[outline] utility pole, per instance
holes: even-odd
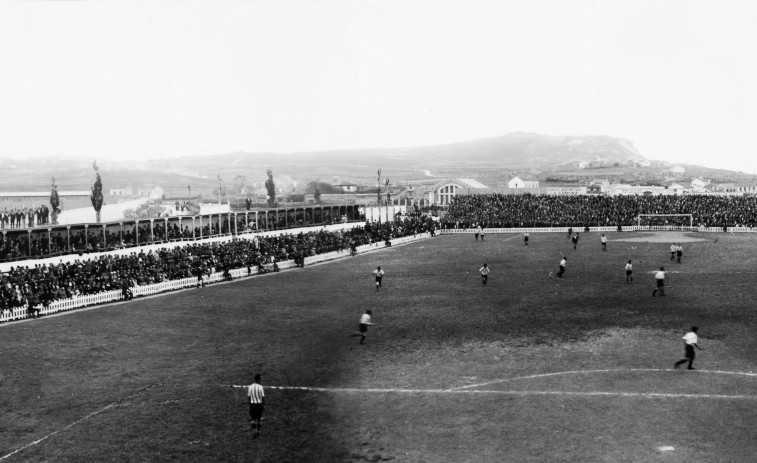
[[[381,220],[381,205],[382,201],[381,190],[381,169],[378,169],[377,174],[378,174],[377,179],[377,197],[378,211],[379,223]]]
[[[389,206],[391,198],[390,196],[389,187],[390,181],[388,178],[385,180],[386,200],[386,221],[388,222],[390,221],[389,216]]]

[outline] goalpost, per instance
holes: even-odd
[[[639,214],[637,218],[637,225],[639,228],[646,227],[647,229],[662,230],[670,229],[671,230],[684,227],[693,228],[693,214]]]

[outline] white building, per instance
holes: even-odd
[[[460,179],[454,178],[452,179],[444,180],[433,185],[427,192],[429,203],[433,205],[449,205],[454,197],[459,194],[484,194],[493,192],[491,188],[475,180],[462,178]]]
[[[345,183],[341,184],[335,184],[334,186],[339,188],[342,192],[348,193],[357,192],[358,190],[358,185],[353,183]]]
[[[532,180],[524,180],[516,176],[508,181],[508,188],[539,188],[539,182]]]
[[[159,186],[145,186],[137,190],[137,195],[140,197],[146,197],[154,199],[162,199],[164,192],[163,188]]]
[[[133,190],[131,186],[127,186],[123,187],[111,188],[109,190],[109,195],[112,196],[124,196],[128,197],[133,195]]]
[[[687,193],[690,191],[678,183],[673,183],[667,187],[663,186],[644,186],[640,185],[618,184],[610,185],[607,193],[614,196],[619,195],[677,195]]]
[[[691,190],[684,187],[684,186],[678,183],[672,183],[667,187],[668,193],[665,194],[675,194],[677,195],[686,193],[690,191]]]

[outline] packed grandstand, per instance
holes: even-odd
[[[704,227],[716,227],[757,226],[757,196],[750,195],[738,196],[714,195],[657,195],[653,196],[635,195],[604,196],[582,195],[517,195],[487,194],[456,196],[442,220],[443,228],[463,228],[482,223],[491,228],[549,227],[564,227],[629,226],[636,225],[638,216],[644,214],[692,214],[694,225]]]
[[[391,222],[371,223],[344,230],[330,231],[322,229],[294,234],[284,232],[274,236],[253,236],[248,239],[237,239],[226,242],[191,242],[182,246],[160,248],[155,251],[134,251],[127,255],[102,254],[93,258],[83,258],[56,264],[19,265],[0,275],[0,315],[20,306],[33,310],[48,306],[53,301],[120,289],[126,299],[132,287],[191,277],[199,278],[221,271],[228,275],[231,269],[247,268],[251,271],[253,267],[261,273],[279,262],[292,260],[302,266],[305,257],[336,251],[348,252],[357,246],[425,233],[434,229],[435,225],[429,218],[406,217]]]

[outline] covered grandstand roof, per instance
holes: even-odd
[[[456,180],[467,185],[471,188],[481,189],[485,189],[489,188],[488,186],[481,183],[473,179],[467,178],[457,178],[454,180]]]

